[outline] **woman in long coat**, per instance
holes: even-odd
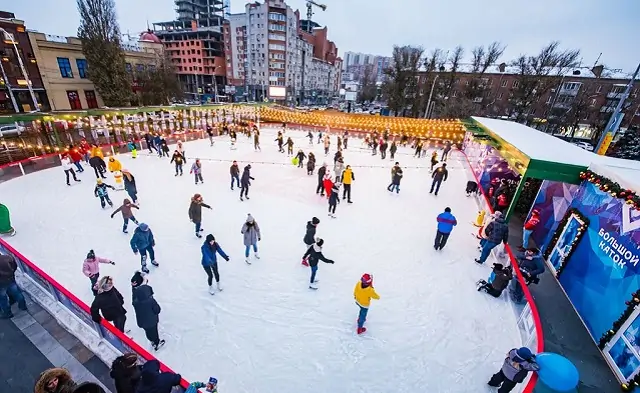
[[[248,214],[246,221],[241,229],[241,233],[243,234],[245,249],[245,262],[248,264],[252,264],[249,258],[250,252],[250,248],[253,247],[255,259],[260,259],[257,246],[257,242],[261,240],[261,236],[260,229],[257,223],[254,219],[251,214]]]
[[[133,175],[127,170],[123,168],[122,172],[123,174],[124,184],[125,190],[131,198],[134,204],[138,203],[137,193],[137,189],[135,179]]]

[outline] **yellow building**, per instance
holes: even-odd
[[[97,108],[105,106],[92,81],[87,78],[87,63],[82,51],[82,44],[78,38],[72,37],[53,36],[38,32],[29,32],[29,37],[49,101],[51,109],[55,111],[66,110],[76,110]],[[135,80],[134,74],[143,70],[149,65],[156,65],[160,56],[162,55],[163,47],[159,40],[148,39],[146,32],[142,40],[134,43],[124,44],[127,71],[132,75],[132,80]]]

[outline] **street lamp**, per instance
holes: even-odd
[[[28,89],[30,93],[34,107],[35,105],[34,111],[39,111],[40,109],[35,93],[32,87],[32,84],[22,60],[14,37],[13,35],[6,30],[0,26],[0,30],[5,36],[5,37],[10,39],[15,51],[16,56],[18,60],[21,71],[26,81]],[[6,77],[7,85],[9,87],[8,79]],[[14,101],[14,107],[17,106]],[[4,71],[3,72],[3,76],[5,76]],[[11,94],[14,100],[13,95]]]

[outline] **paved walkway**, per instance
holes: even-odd
[[[76,382],[92,382],[99,383],[106,389],[108,393],[116,391],[109,373],[109,368],[76,338],[68,332],[44,309],[27,297],[28,313],[14,309],[15,318],[8,320],[0,320],[0,379],[0,392],[32,392],[36,381],[41,372],[52,367],[63,367],[69,371]]]
[[[573,362],[579,371],[581,379],[576,392],[581,393],[599,393],[621,391],[617,380],[562,289],[559,283],[548,269],[540,278],[540,284],[529,286],[538,309],[542,323],[544,338],[545,351],[561,354]],[[510,222],[510,238],[509,242],[515,250],[522,242],[521,238],[523,222],[514,216]],[[546,393],[552,391],[538,383],[534,393]]]

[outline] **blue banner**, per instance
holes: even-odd
[[[69,298],[61,291],[55,288],[54,289],[54,293],[59,302],[69,310],[73,314],[77,317],[85,324],[93,330],[99,334],[100,330],[97,323],[93,321],[89,313],[88,313],[73,301]]]
[[[114,348],[122,353],[137,353],[132,348],[123,342],[114,334],[101,324],[99,327],[102,335],[105,340],[111,344]]]

